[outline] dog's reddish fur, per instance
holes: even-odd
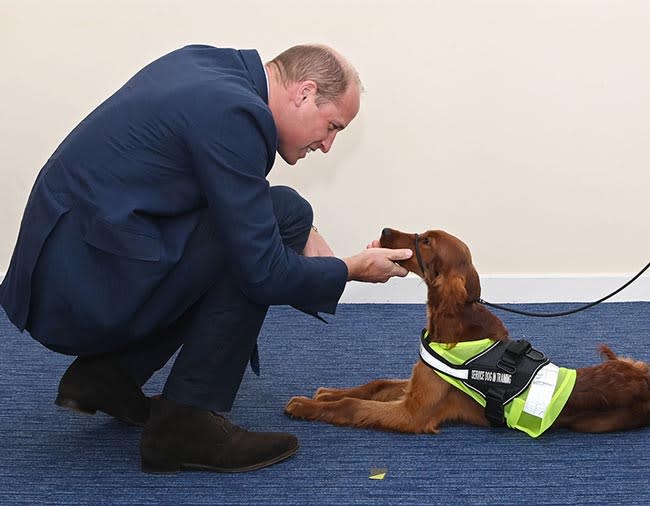
[[[334,424],[416,433],[437,433],[441,424],[448,421],[459,422],[482,426],[489,426],[482,407],[471,398],[442,379],[421,360],[414,366],[411,378],[407,380],[380,379],[358,387],[343,389],[319,388],[312,398],[294,397],[287,404],[285,413],[299,418],[324,421]],[[502,322],[481,304],[473,303],[480,295],[479,277],[472,263],[470,251],[463,242],[446,232],[437,230],[420,235],[419,245],[425,272],[421,271],[415,256],[400,263],[426,281],[428,289],[428,329],[433,341],[449,343],[482,339],[508,340],[508,333]],[[553,426],[585,432],[602,432],[637,428],[650,424],[650,373],[646,363],[618,357],[604,344],[600,349],[605,361],[599,365],[578,369],[575,387],[562,412]],[[382,235],[381,246],[394,248],[415,248],[415,235],[387,229]]]

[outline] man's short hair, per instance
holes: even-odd
[[[318,86],[318,102],[329,101],[335,102],[345,93],[352,82],[362,90],[362,86],[357,72],[351,64],[329,47],[322,45],[310,44],[294,46],[286,50],[270,61],[268,65],[275,65],[282,82],[286,85],[307,80],[313,80]]]

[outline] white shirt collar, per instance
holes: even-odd
[[[269,76],[267,69],[265,65],[263,65],[265,75],[266,79],[267,95],[267,97],[271,98],[270,97]]]

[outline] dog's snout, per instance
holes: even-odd
[[[382,238],[388,238],[391,236],[392,232],[393,231],[389,228],[384,228],[381,233]]]

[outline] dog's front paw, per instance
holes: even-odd
[[[313,410],[311,404],[313,402],[311,399],[304,397],[294,397],[290,399],[285,407],[285,414],[293,417],[305,419],[309,419],[313,417]]]
[[[313,399],[318,401],[329,402],[339,400],[346,396],[342,389],[322,387],[318,388],[313,397]]]

